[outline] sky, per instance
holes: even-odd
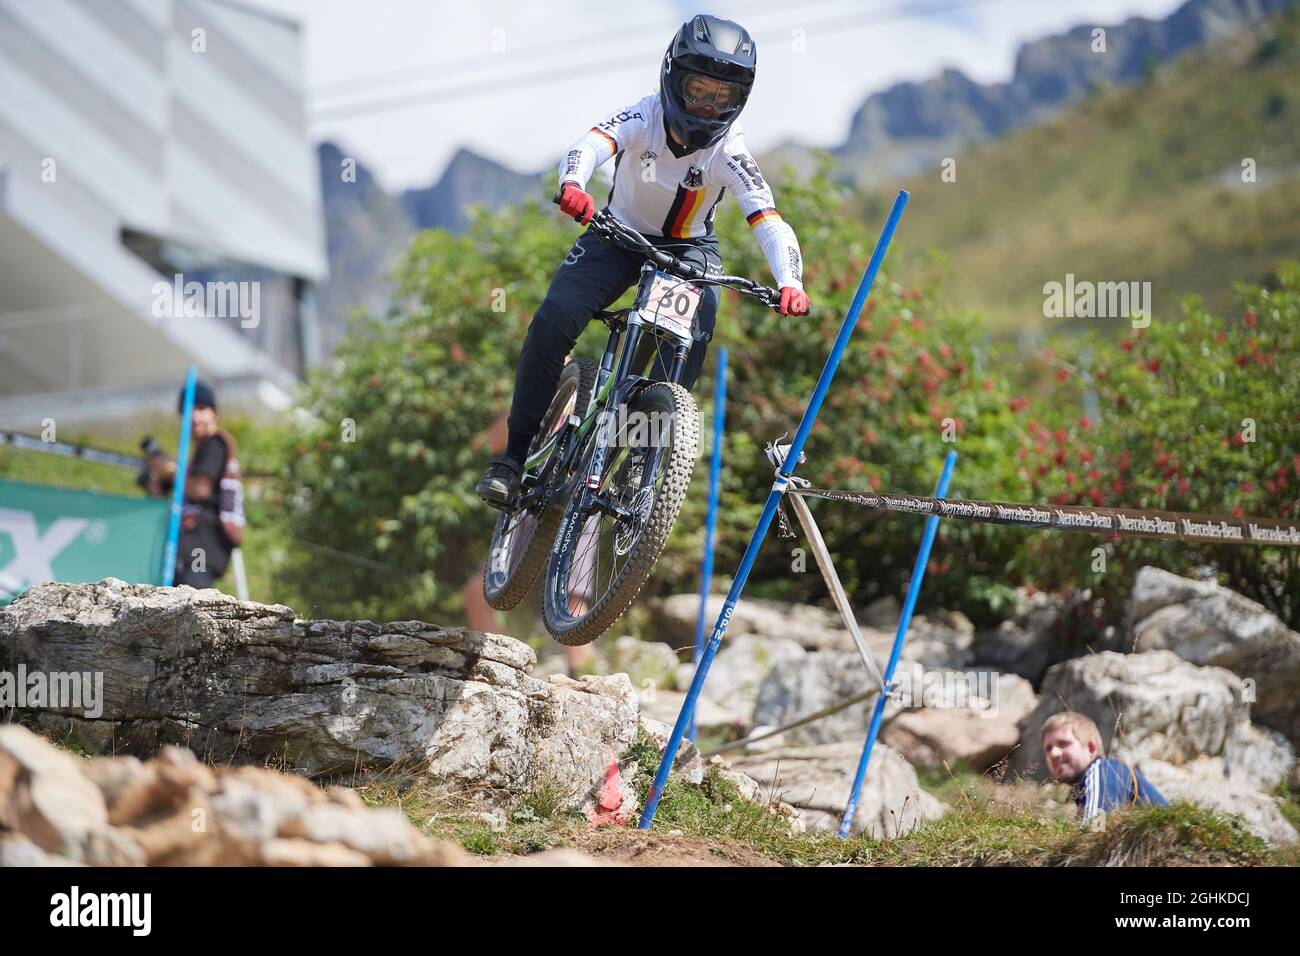
[[[1010,79],[1016,50],[1024,42],[1081,24],[1111,26],[1131,16],[1165,17],[1184,0],[851,0],[715,0],[704,9],[684,0],[568,0],[560,5],[512,0],[367,0],[242,0],[245,5],[274,12],[300,23],[304,34],[302,67],[313,139],[331,139],[366,166],[391,190],[426,186],[435,181],[458,148],[467,147],[512,169],[530,173],[555,164],[568,145],[599,119],[657,89],[659,61],[677,27],[697,11],[736,19],[754,35],[759,53],[757,81],[743,117],[748,147],[758,155],[786,141],[827,148],[844,141],[854,111],[868,95],[901,80],[923,80],[951,66],[984,83]]]

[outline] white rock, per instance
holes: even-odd
[[[803,824],[809,829],[835,832],[849,796],[861,751],[861,745],[848,742],[788,749],[732,759],[732,767],[752,777],[766,793],[799,809]],[[943,815],[943,804],[919,786],[914,769],[887,745],[876,743],[854,818],[853,832],[867,831],[873,838],[891,838],[908,832],[925,821]]]
[[[749,728],[749,715],[725,709],[707,697],[701,696],[697,701],[695,720],[698,732],[713,737],[721,736],[727,739],[736,739],[745,735]],[[682,692],[652,689],[640,695],[642,714],[671,726],[676,721],[687,696]]]
[[[0,754],[12,761],[17,772],[5,807],[0,807],[0,823],[23,836],[43,850],[82,860],[88,839],[108,826],[107,808],[101,791],[81,773],[81,761],[53,747],[37,735],[17,724],[0,725]]]
[[[15,867],[49,867],[82,866],[86,865],[55,854],[48,853],[33,843],[18,835],[0,837],[0,869]]]
[[[414,622],[302,621],[287,607],[238,601],[211,589],[164,588],[107,581],[96,584],[47,584],[34,587],[0,610],[0,656],[39,671],[105,672],[103,717],[89,722],[53,712],[42,715],[42,726],[57,732],[88,723],[115,752],[151,756],[162,742],[192,746],[213,763],[273,758],[314,775],[352,771],[358,766],[423,765],[436,788],[481,795],[489,801],[527,792],[545,778],[579,804],[608,766],[606,750],[622,753],[634,739],[638,707],[627,677],[615,675],[563,688],[528,676],[536,655],[526,644],[504,636]]]
[[[870,679],[858,654],[851,651],[831,651],[810,654],[772,670],[761,687],[754,715],[755,727],[773,728],[785,726],[859,694],[870,686]],[[781,734],[782,746],[854,741],[860,744],[865,738],[875,700],[873,696],[829,716]],[[892,701],[886,706],[886,718],[897,713],[901,708]]]
[[[753,715],[763,681],[775,670],[784,670],[806,656],[807,652],[796,642],[786,638],[746,635],[724,641],[710,668],[704,687],[704,695],[729,711],[749,717]]]
[[[1149,759],[1138,762],[1138,769],[1168,800],[1189,802],[1217,813],[1238,815],[1247,830],[1274,846],[1297,843],[1297,833],[1280,812],[1277,799],[1247,785],[1224,778],[1199,773],[1192,769],[1176,767],[1162,761]]]
[[[677,655],[669,645],[656,641],[643,641],[631,636],[624,636],[617,639],[608,653],[608,667],[612,673],[625,673],[635,688],[642,691],[649,686],[667,688],[675,685],[675,675],[679,663]]]
[[[1211,581],[1194,581],[1154,567],[1143,567],[1135,582],[1129,617],[1136,651],[1168,649],[1192,663],[1226,668],[1250,684],[1247,692],[1254,720],[1286,734],[1293,746],[1300,746],[1300,635],[1286,627],[1278,618],[1257,603]]]

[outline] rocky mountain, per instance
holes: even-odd
[[[345,332],[349,316],[359,310],[373,316],[382,316],[389,307],[393,286],[390,274],[416,230],[442,228],[458,233],[468,226],[468,209],[475,204],[493,209],[541,194],[540,174],[522,174],[466,149],[458,150],[440,178],[426,188],[408,190],[396,196],[386,191],[360,159],[347,156],[335,143],[325,142],[318,146],[330,279],[320,291],[319,306],[324,354],[329,355]]]
[[[1007,83],[979,84],[954,68],[922,83],[904,82],[869,96],[855,115],[846,142],[832,151],[851,181],[865,185],[914,173],[968,144],[995,138],[1011,130],[1030,125],[1100,87],[1137,81],[1153,66],[1232,33],[1244,25],[1276,13],[1295,0],[1189,0],[1163,20],[1134,17],[1118,25],[1082,23],[1066,33],[1027,43],[1018,52],[1012,79]],[[1099,27],[1104,29],[1104,53],[1092,33]]]
[[[491,209],[518,202],[528,197],[539,197],[542,193],[542,173],[530,174],[517,173],[498,163],[462,148],[458,150],[437,182],[423,189],[408,190],[401,195],[401,205],[418,228],[445,228],[454,232],[463,231],[469,224],[468,209],[475,204]]]
[[[417,226],[399,199],[388,194],[359,159],[347,155],[331,141],[318,146],[330,279],[319,291],[319,308],[323,354],[330,355],[343,335],[350,315],[357,309],[373,315],[382,315],[389,305],[392,287],[388,276]]]

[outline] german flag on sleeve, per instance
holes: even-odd
[[[618,147],[616,141],[610,136],[601,130],[592,126],[591,131],[604,139],[611,146],[611,155],[618,154]]]
[[[762,223],[766,221],[778,221],[782,218],[774,207],[767,207],[755,211],[746,217],[751,229],[756,228]]]

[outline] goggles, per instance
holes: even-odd
[[[737,84],[696,73],[690,73],[685,76],[681,83],[681,89],[683,104],[687,111],[697,115],[709,117],[721,117],[737,109],[743,98],[743,88]]]

